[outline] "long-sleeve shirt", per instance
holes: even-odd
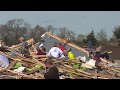
[[[48,55],[48,56],[52,56],[56,58],[58,58],[65,57],[61,49],[57,47],[52,47],[49,52]]]

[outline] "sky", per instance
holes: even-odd
[[[33,28],[35,25],[46,26],[51,24],[52,25],[56,28],[65,27],[67,27],[68,30],[70,30],[74,31],[77,35],[80,34],[87,34],[93,30],[94,30],[96,34],[98,32],[102,29],[104,29],[108,36],[109,37],[113,36],[112,35],[112,31],[113,31],[115,26],[120,25],[120,11],[0,11],[0,24],[5,24],[8,20],[21,18],[25,20],[24,21],[29,23]]]

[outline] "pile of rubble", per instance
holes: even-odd
[[[95,67],[89,64],[88,62],[84,63],[76,59],[72,60],[58,60],[54,58],[50,59],[53,61],[54,65],[58,68],[60,76],[60,79],[67,79],[65,78],[74,79],[119,79],[120,77],[120,67],[117,63],[113,63],[106,60],[102,58],[101,57],[101,62],[99,66],[100,67]],[[32,50],[30,50],[31,54],[30,57],[26,58],[26,57],[19,55],[21,54],[16,53],[17,48],[9,47],[7,47],[5,52],[0,51],[0,55],[3,55],[9,58],[10,60],[10,65],[6,68],[0,68],[0,79],[44,79],[44,75],[46,68],[44,62],[50,58],[45,55],[34,55],[32,54]],[[85,51],[81,48],[76,45],[74,45],[70,43],[65,41],[67,44],[72,46],[86,53],[88,53]],[[30,43],[33,42],[33,39],[31,39],[26,42]],[[47,33],[51,36],[56,37],[49,33]],[[58,39],[59,39],[64,42],[63,40],[58,37]],[[19,45],[18,46],[19,48]]]

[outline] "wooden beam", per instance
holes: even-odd
[[[8,69],[11,69],[16,63],[16,61],[11,61],[10,65],[6,68]]]
[[[19,74],[11,70],[6,70],[9,72],[14,74],[19,75],[23,77],[25,77],[33,79],[39,79],[39,78],[28,76],[30,75],[23,74]]]
[[[82,48],[78,46],[73,43],[71,43],[64,39],[54,35],[50,32],[46,32],[45,34],[46,34],[55,39],[56,39],[61,42],[66,43],[68,44],[66,45],[72,46],[72,47],[77,49],[78,50],[82,51],[83,52],[88,56],[89,55],[88,51],[87,51]]]

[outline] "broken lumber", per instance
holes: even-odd
[[[54,35],[50,32],[46,32],[45,34],[49,35],[51,37],[56,39],[61,42],[66,43],[70,46],[72,46],[72,47],[77,49],[78,50],[82,51],[83,52],[89,56],[89,53],[85,50],[82,48],[78,46],[73,43],[71,43],[64,39]]]

